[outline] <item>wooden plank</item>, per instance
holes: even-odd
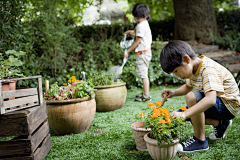
[[[231,65],[227,65],[228,70],[232,72],[233,73],[238,73],[240,70],[240,64],[229,64]]]
[[[2,83],[0,83],[0,115],[5,113],[5,109],[2,107],[4,102],[3,94],[2,87]]]
[[[37,148],[48,134],[49,132],[49,127],[47,119],[43,122],[43,123],[33,135],[34,136],[30,136],[29,139],[20,139],[23,137],[16,138],[12,140],[6,141],[0,141],[0,157],[8,156],[25,155],[31,155]]]
[[[3,82],[11,81],[16,80],[20,80],[33,79],[39,78],[42,76],[40,75],[36,76],[32,76],[19,78],[10,79],[6,79],[0,80],[0,83]]]
[[[3,96],[4,100],[6,98],[16,97],[15,98],[19,97],[23,97],[33,95],[37,95],[38,93],[38,92],[37,88],[30,88],[28,89],[23,89],[15,90],[7,91],[3,91]]]
[[[44,104],[41,106],[37,106],[25,109],[24,110],[11,112],[3,115],[0,115],[0,137],[15,136],[25,135],[29,135],[33,133],[42,122],[46,119],[47,119],[47,112],[46,103],[42,103]]]
[[[214,58],[218,57],[231,56],[236,54],[236,51],[218,51],[216,52],[211,52],[201,53],[204,55],[208,57],[209,58]]]
[[[240,61],[240,56],[230,56],[226,57],[217,57],[212,59],[219,63],[223,65],[229,64],[233,64],[237,62],[238,64]]]
[[[204,45],[200,46],[194,46],[190,47],[192,48],[194,52],[198,53],[202,53],[212,51],[220,49],[219,48],[219,46],[217,45]]]
[[[44,160],[44,159],[47,155],[51,148],[51,141],[50,134],[48,134],[48,135],[43,141],[42,145],[39,147],[38,148],[35,152],[33,156],[34,158],[34,160]]]
[[[38,79],[38,90],[39,102],[41,106],[43,102],[42,86],[42,79],[40,76]]]
[[[12,159],[17,160],[44,160],[44,159],[47,155],[51,148],[51,141],[50,134],[48,134],[39,146],[34,153],[29,156],[25,156],[9,157],[4,157],[0,158],[0,160],[14,160]]]
[[[5,109],[5,113],[14,111],[15,110],[23,109],[26,108],[30,108],[28,107],[39,105],[38,96],[39,95],[36,95],[32,96],[24,97],[20,98],[7,101],[4,101],[4,105],[3,108]]]

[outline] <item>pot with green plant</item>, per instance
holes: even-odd
[[[13,78],[22,77],[23,75],[19,69],[19,67],[23,65],[24,64],[21,60],[21,56],[24,56],[25,54],[26,53],[22,51],[8,50],[4,53],[0,53],[0,80],[7,79],[5,80]],[[2,83],[2,89],[3,91],[14,90],[16,89],[16,81],[12,81],[10,80]],[[11,99],[15,99],[13,98],[8,98]]]
[[[58,135],[65,135],[67,134],[83,132],[88,130],[94,118],[96,110],[96,102],[94,98],[94,93],[95,89],[91,82],[75,80],[75,76],[72,76],[69,83],[65,86],[60,86],[56,83],[52,84],[48,90],[48,83],[46,83],[46,95],[45,99],[46,99],[48,115],[49,125],[54,132]]]
[[[94,88],[98,90],[95,91],[95,95],[97,110],[98,112],[102,112],[113,111],[122,108],[126,100],[127,94],[126,83],[121,81],[122,80],[118,79],[114,81],[115,76],[113,72],[110,72],[102,71],[100,72],[95,72],[91,74],[91,78],[88,79],[93,83],[94,87],[95,86]]]
[[[154,160],[169,160],[173,159],[177,152],[177,145],[179,141],[179,139],[185,136],[184,130],[185,132],[186,123],[183,118],[181,118],[173,119],[170,114],[170,113],[173,109],[173,107],[163,108],[161,107],[161,103],[157,101],[156,106],[151,102],[152,103],[148,103],[148,106],[151,110],[148,114],[144,116],[143,112],[141,110],[140,115],[144,120],[144,128],[151,128],[151,132],[148,133],[144,135],[144,139],[146,143],[148,152]],[[181,109],[187,111],[186,107],[181,107]]]

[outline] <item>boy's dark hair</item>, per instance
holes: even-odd
[[[177,40],[172,40],[174,41],[170,41],[162,50],[160,56],[160,63],[162,68],[164,72],[169,73],[173,72],[174,69],[178,67],[183,65],[183,57],[184,55],[188,55],[191,59],[193,59],[197,58],[197,56],[189,44],[183,41]]]
[[[148,5],[140,3],[137,3],[134,7],[132,11],[133,16],[135,17],[139,17],[143,18],[147,17],[147,20],[150,20],[151,18],[150,14],[150,10],[148,6]]]

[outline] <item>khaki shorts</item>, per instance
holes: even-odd
[[[136,55],[136,74],[138,78],[148,78],[148,71],[149,63],[151,60],[152,56],[151,49],[149,49],[146,53],[142,54]]]

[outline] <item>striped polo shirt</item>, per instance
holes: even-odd
[[[211,90],[213,90],[217,92],[217,96],[220,97],[223,102],[230,112],[235,116],[237,116],[239,112],[240,107],[240,103],[239,90],[236,82],[232,74],[224,67],[218,63],[207,57],[202,55],[202,56],[198,57],[202,59],[200,63],[199,67],[195,74],[193,74],[190,78],[186,80],[186,84],[196,89],[201,92],[205,93]]]

